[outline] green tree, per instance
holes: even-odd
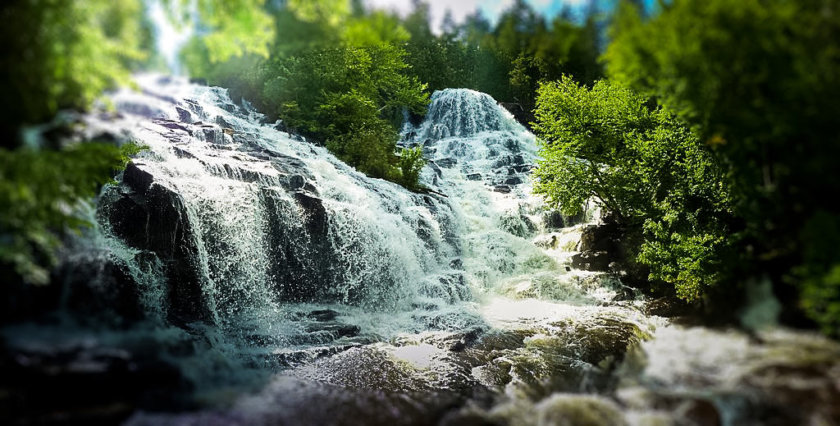
[[[4,101],[0,111],[0,129],[3,141],[1,146],[12,147],[19,143],[19,130],[22,125],[38,124],[51,119],[60,108],[86,109],[105,89],[130,83],[130,71],[147,57],[151,38],[143,19],[143,7],[139,0],[101,0],[79,1],[68,0],[40,1],[13,0],[0,5],[0,18],[4,23],[0,28],[4,47],[0,56],[0,96]]]
[[[840,209],[825,197],[840,192],[840,176],[834,160],[840,155],[840,137],[835,129],[840,107],[835,100],[840,96],[840,54],[836,44],[840,37],[840,3],[828,0],[746,0],[735,2],[720,0],[680,0],[663,5],[660,13],[646,20],[628,3],[622,6],[611,30],[612,42],[605,54],[609,76],[655,98],[690,124],[706,143],[711,145],[727,168],[734,195],[736,212],[747,223],[742,251],[752,253],[750,264],[752,275],[766,275],[778,284],[784,282],[801,286],[803,307],[834,334],[840,333],[837,321],[827,319],[840,308],[840,294],[837,290],[835,268],[840,262],[840,251],[823,249],[840,245],[840,233],[815,231],[837,229],[840,224]]]
[[[0,266],[8,266],[28,283],[43,284],[48,283],[49,269],[55,261],[54,251],[59,245],[64,234],[90,224],[78,216],[79,203],[94,197],[101,185],[110,181],[110,176],[124,167],[129,156],[139,151],[135,145],[126,145],[121,148],[106,144],[84,143],[60,151],[23,148],[11,151],[0,148],[0,209],[3,213],[0,217]]]
[[[650,277],[673,285],[679,297],[694,301],[718,281],[723,270],[722,256],[730,245],[727,223],[730,217],[729,194],[719,167],[713,157],[685,125],[663,108],[649,108],[646,98],[620,86],[601,80],[590,89],[575,82],[568,76],[559,81],[542,85],[538,91],[535,130],[542,142],[540,164],[535,173],[535,192],[544,196],[550,205],[558,207],[567,215],[577,214],[588,199],[594,199],[623,226],[642,230],[642,244],[635,249],[638,261],[650,267]]]
[[[266,82],[263,96],[270,112],[277,115],[289,126],[322,142],[340,158],[371,176],[397,180],[394,167],[397,130],[404,109],[422,115],[429,100],[424,86],[405,72],[404,51],[387,43],[375,46],[359,47],[346,46],[320,50],[298,56],[274,59],[266,73],[271,76]]]

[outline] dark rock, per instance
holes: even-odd
[[[468,180],[475,181],[477,181],[482,179],[482,175],[479,173],[471,173],[466,176]]]
[[[220,128],[213,126],[201,126],[200,130],[205,141],[212,144],[224,144],[224,134]]]
[[[542,216],[542,222],[545,230],[550,231],[558,230],[564,228],[566,225],[563,215],[559,211],[555,210],[551,210],[543,213]]]
[[[718,426],[722,425],[721,416],[714,404],[709,401],[701,399],[694,399],[685,402],[678,410],[681,418],[687,420],[690,424],[698,426]]]
[[[219,125],[220,127],[225,128],[233,128],[234,126],[223,117],[221,116],[216,116],[215,119],[215,123]]]
[[[608,253],[602,251],[600,252],[583,252],[572,256],[572,267],[576,269],[592,271],[606,272],[610,270],[609,266],[611,261]]]
[[[659,298],[648,301],[644,306],[643,311],[646,315],[653,316],[672,317],[689,315],[695,313],[695,309],[689,304],[682,300],[672,296],[664,296]]]
[[[523,179],[517,176],[515,176],[509,178],[504,181],[504,184],[509,185],[517,185],[523,183]]]
[[[127,165],[123,173],[123,182],[129,186],[134,191],[142,194],[148,191],[154,180],[153,176],[148,172],[141,169],[138,165],[142,166],[142,164],[135,161],[130,161]]]
[[[295,191],[303,188],[306,183],[307,183],[306,178],[301,175],[297,174],[295,175],[289,176],[288,180],[289,184],[289,190]]]
[[[197,157],[188,151],[184,149],[177,147],[173,147],[173,152],[180,158],[184,158],[197,159]]]
[[[153,120],[153,122],[165,128],[173,130],[178,130],[189,133],[189,131],[186,127],[179,123],[169,120],[159,119],[157,120]]]
[[[231,135],[234,143],[247,145],[251,146],[252,145],[256,145],[258,139],[256,135],[249,134],[243,133],[234,133]]]
[[[306,212],[304,224],[310,235],[321,237],[326,236],[328,229],[328,216],[321,199],[302,192],[295,192],[294,197],[298,203]]]
[[[180,122],[189,123],[193,122],[192,118],[192,114],[187,110],[183,108],[179,107],[176,106],[176,111],[178,114]]]
[[[162,360],[152,350],[147,354],[132,353],[117,347],[81,345],[66,346],[44,341],[38,348],[7,347],[0,352],[0,386],[3,390],[0,400],[0,419],[14,419],[13,424],[119,424],[137,409],[159,410],[185,408],[178,396],[190,394],[191,388],[176,366]]]
[[[65,297],[64,307],[82,323],[92,323],[122,326],[144,319],[145,315],[138,284],[132,276],[125,262],[106,253],[94,253],[81,253],[65,260],[59,267],[56,274],[57,279],[61,279],[65,289]]]
[[[441,167],[448,168],[454,167],[457,163],[457,160],[452,158],[442,158],[444,159],[435,160],[434,163]]]
[[[601,225],[591,225],[584,228],[581,235],[580,246],[580,251],[609,251],[616,252],[622,235],[621,229],[616,224],[608,223]]]
[[[210,317],[201,286],[202,278],[199,266],[199,254],[182,197],[177,193],[160,184],[152,184],[153,179],[147,171],[141,169],[142,165],[132,162],[126,169],[123,178],[123,187],[129,191],[113,195],[117,198],[105,212],[115,235],[119,237],[129,245],[139,249],[151,251],[163,262],[167,270],[168,294],[170,319],[177,322],[207,321]]]
[[[315,310],[307,314],[308,317],[317,321],[325,322],[326,321],[333,321],[338,316],[338,312],[330,309],[325,309],[323,310]]]
[[[497,185],[494,187],[494,191],[496,192],[503,193],[509,193],[512,191],[511,190],[510,186],[506,185]]]

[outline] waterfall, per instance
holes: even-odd
[[[544,424],[560,419],[597,419],[604,424],[670,424],[687,416],[724,425],[748,424],[755,413],[794,425],[809,417],[815,424],[834,415],[840,344],[802,333],[758,328],[754,337],[739,331],[687,326],[667,319],[686,307],[670,299],[648,301],[624,285],[609,263],[579,256],[600,246],[597,207],[578,217],[562,216],[533,195],[530,172],[539,158],[536,138],[488,95],[460,88],[435,92],[423,123],[404,125],[399,146],[422,147],[427,162],[419,178],[428,191],[415,193],[389,182],[364,176],[317,144],[283,131],[282,122],[271,123],[243,100],[232,100],[225,89],[190,84],[183,78],[140,75],[136,91],[125,89],[110,96],[116,111],[100,111],[79,117],[84,140],[131,141],[145,147],[83,213],[95,225],[68,243],[49,289],[25,289],[16,309],[33,310],[32,321],[0,328],[0,377],[11,377],[7,393],[28,402],[23,419],[43,419],[42,404],[69,419],[88,418],[139,425],[180,424],[344,424],[363,421],[373,424]],[[100,384],[78,398],[78,409],[67,414],[66,391],[87,386],[91,379]],[[759,324],[776,312],[771,303],[743,318]],[[788,407],[786,401],[807,401],[802,407]]]

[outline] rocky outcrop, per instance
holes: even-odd
[[[115,199],[108,206],[105,213],[114,234],[133,247],[154,253],[164,265],[166,270],[168,313],[171,321],[182,324],[194,321],[209,321],[211,317],[202,289],[202,277],[200,271],[198,247],[184,202],[178,193],[157,182],[151,174],[143,169],[142,163],[130,162],[123,174],[122,185],[113,189]]]

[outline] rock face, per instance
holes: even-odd
[[[166,279],[168,283],[168,312],[171,320],[177,323],[186,323],[194,321],[210,321],[210,315],[202,290],[198,261],[199,253],[183,199],[179,194],[164,186],[156,183],[154,178],[149,172],[142,170],[142,163],[130,162],[124,172],[122,185],[113,189],[111,196],[117,197],[109,206],[105,213],[114,233],[132,247],[153,252],[166,266]]]

